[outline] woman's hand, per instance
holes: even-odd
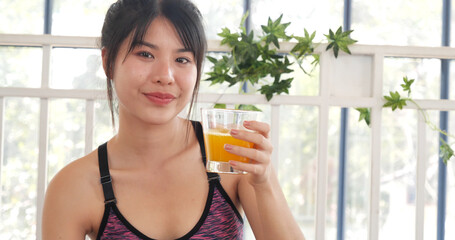
[[[235,138],[254,143],[254,148],[246,148],[227,144],[224,146],[225,150],[233,154],[246,157],[252,161],[250,163],[246,163],[235,161],[230,161],[231,166],[236,170],[248,172],[248,178],[251,185],[260,185],[268,182],[272,171],[271,160],[271,156],[273,148],[269,138],[270,126],[266,123],[255,121],[244,121],[243,125],[246,128],[253,131],[253,132],[242,130],[231,130],[230,134]]]

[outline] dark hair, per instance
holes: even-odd
[[[128,54],[142,41],[151,23],[156,17],[161,16],[165,18],[171,22],[175,28],[185,48],[191,50],[196,60],[197,72],[197,80],[193,90],[193,94],[189,109],[188,115],[189,117],[194,102],[196,101],[202,70],[202,65],[207,47],[206,39],[202,21],[202,17],[196,6],[189,0],[119,0],[113,3],[107,11],[102,30],[101,41],[101,48],[105,48],[108,51],[105,53],[107,58],[105,64],[107,79],[107,88],[108,100],[111,113],[112,123],[115,127],[114,112],[113,89],[111,81],[116,57],[121,44],[131,35],[132,37],[129,43]]]

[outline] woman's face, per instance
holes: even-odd
[[[122,43],[115,61],[113,76],[113,83],[119,102],[119,114],[120,119],[129,118],[152,124],[159,124],[167,122],[177,116],[183,109],[191,99],[197,76],[197,69],[195,59],[193,54],[190,50],[185,49],[173,25],[166,19],[162,17],[157,17],[150,25],[142,42],[137,45],[126,57],[128,46],[131,36]]]

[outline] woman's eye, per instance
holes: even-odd
[[[151,53],[145,52],[141,52],[140,51],[139,56],[147,58],[154,58],[154,57]]]
[[[180,63],[186,63],[190,62],[189,59],[185,58],[181,57],[183,58],[177,58],[176,61]]]

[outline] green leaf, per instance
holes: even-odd
[[[261,27],[264,33],[265,33],[263,39],[264,39],[266,44],[268,45],[268,44],[272,43],[278,48],[280,48],[279,43],[279,39],[288,40],[292,38],[285,33],[286,29],[289,25],[291,23],[281,23],[281,18],[282,20],[283,15],[280,15],[280,17],[274,21],[269,17],[268,21],[266,26],[262,25]]]
[[[226,109],[226,104],[222,104],[216,103],[218,104],[215,104],[213,108]]]
[[[410,99],[405,98],[401,98],[400,94],[397,91],[393,92],[390,91],[390,95],[388,96],[384,96],[384,98],[386,101],[386,103],[382,106],[385,107],[391,107],[393,112],[395,110],[398,108],[402,110],[403,106],[407,106],[406,101]]]
[[[209,61],[215,64],[217,62],[219,61],[215,58],[210,56],[206,56]]]
[[[245,23],[249,15],[249,11],[247,11],[242,17],[239,28],[243,31],[242,32],[246,34],[246,32]]]
[[[329,30],[329,34],[325,35],[328,41],[328,45],[326,49],[326,51],[332,48],[334,53],[335,59],[336,57],[337,59],[339,50],[341,50],[349,54],[351,54],[351,53],[348,46],[353,44],[357,41],[349,37],[351,32],[352,34],[353,30],[346,31],[344,32],[342,31],[342,27],[339,27],[335,34],[330,28]]]
[[[440,152],[440,156],[445,164],[447,164],[448,160],[450,160],[451,157],[454,156],[454,152],[452,148],[441,138],[440,141],[441,141]]]
[[[315,36],[315,32],[313,32],[311,36],[309,34],[306,29],[304,29],[305,35],[305,37],[301,37],[295,36],[293,37],[298,41],[297,43],[290,52],[295,55],[297,59],[313,53],[314,51],[313,41]]]
[[[253,105],[240,104],[237,108],[237,109],[244,110],[254,111],[258,111],[262,112],[262,110]]]
[[[290,88],[293,78],[288,78],[290,79],[280,80],[276,80],[270,85],[263,85],[259,90],[261,93],[265,95],[267,100],[270,101],[273,97],[273,95],[284,93],[289,93],[288,89]]]
[[[312,55],[314,59],[312,63],[311,64],[315,65],[319,64],[320,56],[319,54],[314,54]]]
[[[409,81],[406,75],[404,78],[403,76],[403,80],[404,84],[401,84],[401,86],[403,90],[403,91],[408,92],[408,96],[410,96],[411,92],[411,85],[413,84],[414,80],[415,79],[409,79]]]
[[[368,126],[370,126],[370,122],[371,116],[370,118],[371,112],[370,108],[354,108],[360,113],[359,118],[359,122],[363,120],[365,121]]]
[[[231,33],[229,29],[227,28],[223,28],[221,33],[217,34],[222,38],[221,43],[221,45],[225,45],[226,44],[231,47],[235,46],[238,42],[240,37],[240,34],[236,33]]]
[[[213,57],[207,56],[208,60],[213,63],[212,70],[211,72],[206,72],[207,76],[210,76],[204,81],[210,81],[211,85],[216,84],[220,84],[226,82],[227,82],[231,85],[232,85],[236,83],[236,79],[229,74],[232,64],[232,59],[224,55],[221,59],[217,59]]]

